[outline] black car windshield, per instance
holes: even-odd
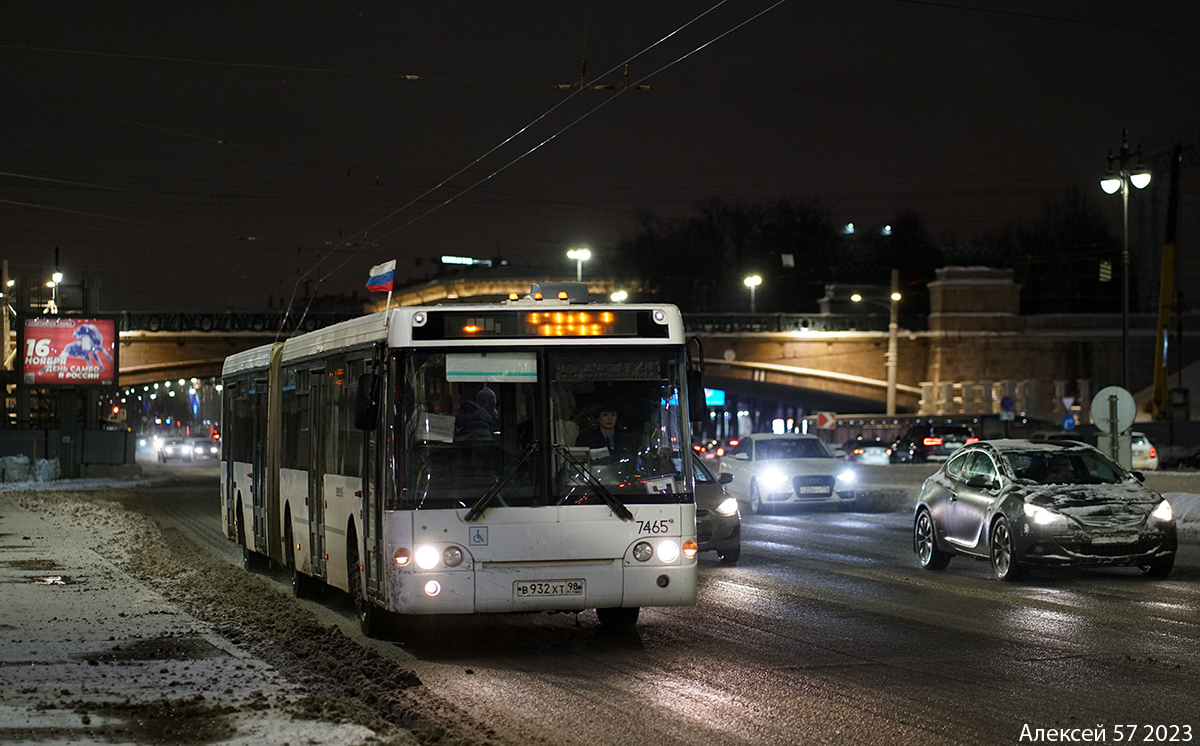
[[[1044,450],[1006,451],[1004,455],[1016,478],[1038,484],[1116,484],[1128,479],[1128,473],[1101,453],[1093,450],[1078,450],[1046,449]]]
[[[833,458],[822,442],[814,438],[781,438],[777,439],[764,439],[756,442],[756,459],[761,460],[778,460],[808,458]]]

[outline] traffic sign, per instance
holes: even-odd
[[[1001,400],[1000,404],[1002,411],[1010,411],[1014,409],[1015,403],[1013,399],[1008,396],[1004,396]]]
[[[1064,430],[1070,430],[1074,429],[1076,425],[1076,421],[1073,415],[1067,414],[1069,415],[1064,416],[1061,423]]]
[[[1133,424],[1136,414],[1136,406],[1132,395],[1122,387],[1116,386],[1109,386],[1098,392],[1093,399],[1091,405],[1092,419],[1101,430],[1113,434],[1125,431]],[[1115,418],[1112,416],[1115,409]]]
[[[836,414],[832,412],[818,412],[816,415],[816,425],[818,429],[834,429],[836,425]]]

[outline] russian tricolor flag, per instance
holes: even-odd
[[[392,292],[393,288],[396,261],[392,260],[382,264],[374,266],[370,269],[369,278],[366,284],[367,291],[376,292]]]

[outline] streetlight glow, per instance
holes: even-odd
[[[1122,293],[1122,387],[1129,390],[1129,277],[1130,271],[1128,202],[1130,185],[1138,189],[1144,188],[1151,182],[1151,173],[1141,162],[1142,155],[1140,146],[1135,154],[1130,150],[1127,143],[1127,131],[1123,129],[1121,147],[1116,157],[1110,149],[1108,156],[1108,170],[1100,182],[1101,189],[1108,194],[1121,193],[1123,210],[1122,277],[1123,288]],[[1117,160],[1117,171],[1113,169],[1114,160]],[[1131,162],[1136,163],[1132,169],[1129,166]]]
[[[568,258],[575,260],[577,265],[577,282],[582,282],[582,263],[591,259],[591,253],[589,249],[583,247],[568,250],[567,253]]]
[[[628,297],[627,291],[621,290],[612,293],[610,298],[613,302],[620,303],[625,301]]]
[[[743,282],[750,290],[750,312],[755,313],[755,288],[762,283],[762,278],[758,275],[753,275],[744,278]]]
[[[863,296],[859,293],[854,293],[850,296],[850,300],[856,303],[865,302],[889,308],[888,346],[885,358],[886,380],[886,414],[893,417],[896,413],[897,371],[898,365],[898,302],[903,298],[899,290],[899,269],[893,269],[891,275],[891,291],[888,297],[890,302],[864,300]]]

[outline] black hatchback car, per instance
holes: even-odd
[[[891,463],[917,463],[929,461],[945,461],[965,445],[979,440],[968,426],[956,424],[919,424],[911,427],[892,444]]]
[[[990,560],[996,576],[1002,580],[1018,580],[1034,565],[1060,567],[1136,565],[1146,576],[1164,578],[1172,571],[1177,547],[1177,534],[1172,507],[1161,495],[1143,486],[1140,473],[1127,471],[1099,451],[1082,443],[999,440],[980,442],[963,448],[924,483],[915,509],[913,546],[923,567],[941,571],[956,554]]]

